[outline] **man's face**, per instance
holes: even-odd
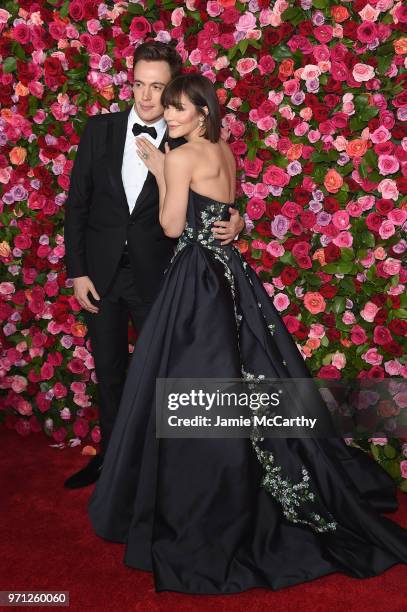
[[[163,115],[164,109],[161,103],[161,96],[164,89],[167,84],[171,79],[171,74],[169,64],[165,61],[151,61],[139,60],[136,64],[134,70],[134,82],[133,89],[135,109],[141,120],[147,124],[151,124],[159,120]]]

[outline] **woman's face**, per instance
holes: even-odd
[[[180,99],[181,108],[179,109],[174,106],[170,106],[164,109],[164,118],[167,123],[169,131],[169,137],[174,138],[187,137],[194,134],[199,135],[200,133],[200,124],[203,120],[203,116],[198,111],[195,106],[183,92]],[[206,112],[208,107],[203,107]]]

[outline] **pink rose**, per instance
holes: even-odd
[[[383,268],[386,273],[390,275],[395,275],[399,273],[401,268],[401,261],[390,257],[385,260],[383,264]]]
[[[379,234],[382,239],[386,240],[395,234],[395,228],[394,224],[390,221],[388,220],[384,220],[380,226],[378,232],[379,230]]]
[[[269,73],[272,73],[275,67],[275,61],[272,57],[271,55],[264,55],[260,58],[259,65],[259,70],[262,75]]]
[[[389,220],[396,226],[403,225],[407,218],[407,211],[400,209],[393,209],[387,215]]]
[[[289,183],[290,179],[289,175],[281,168],[275,165],[271,165],[267,167],[267,168],[263,176],[263,181],[267,184],[281,187],[285,187]]]
[[[265,212],[266,208],[265,201],[255,197],[250,199],[247,205],[246,211],[250,219],[254,219],[256,220],[261,218]]]
[[[367,302],[364,307],[361,311],[360,313],[363,319],[368,322],[373,322],[374,319],[379,309],[375,303],[371,302]]]
[[[388,361],[384,364],[385,370],[390,376],[399,376],[401,372],[401,364],[396,360],[391,360],[389,361]]]
[[[239,19],[236,25],[236,30],[240,32],[246,32],[255,28],[256,26],[256,18],[253,13],[249,12],[245,12]]]
[[[349,248],[352,246],[353,242],[353,235],[349,232],[342,231],[335,237],[334,237],[332,241],[336,246]]]
[[[398,171],[400,166],[397,158],[391,155],[380,155],[378,159],[378,165],[380,173],[384,175],[392,174]]]
[[[253,58],[243,58],[237,61],[236,68],[240,75],[243,76],[253,71],[257,66],[257,60]]]
[[[274,257],[279,257],[283,255],[285,251],[283,245],[278,242],[274,240],[271,240],[267,245],[266,249],[268,253]]]
[[[371,348],[360,356],[368,363],[371,365],[377,365],[381,364],[383,360],[383,356],[379,354],[376,348]]]
[[[367,340],[367,336],[365,331],[362,327],[358,325],[354,325],[351,330],[351,340],[354,345],[359,345],[364,344]]]
[[[373,438],[369,439],[369,441],[377,445],[384,446],[388,443],[388,439],[386,438]]]
[[[401,475],[403,478],[407,478],[407,460],[403,460],[400,464],[400,467]]]
[[[339,370],[343,369],[345,367],[346,363],[346,358],[344,354],[339,352],[336,352],[332,357],[331,361],[333,366]]]
[[[377,144],[378,143],[382,143],[388,141],[391,137],[391,133],[387,128],[382,125],[375,130],[370,135],[370,139],[371,139],[373,143]]]
[[[254,178],[258,178],[259,175],[263,167],[263,161],[256,157],[255,156],[254,160],[250,160],[247,158],[245,158],[244,163],[244,169],[246,176]]]
[[[26,378],[22,376],[16,375],[12,377],[11,385],[11,389],[16,393],[21,393],[26,389],[28,382]]]
[[[290,301],[287,295],[283,293],[279,293],[274,296],[273,303],[276,309],[280,312],[284,310],[289,306],[290,302]]]
[[[398,193],[397,185],[394,180],[390,179],[384,179],[378,184],[377,189],[382,196],[382,198],[389,199],[397,200],[399,196],[399,191]]]
[[[149,22],[145,17],[141,16],[137,16],[133,18],[133,19],[130,25],[130,29],[129,36],[132,41],[136,40],[140,40],[144,38],[147,34],[151,32],[151,26]]]
[[[335,212],[332,217],[332,221],[333,225],[339,229],[346,230],[344,229],[349,229],[350,226],[349,221],[349,216],[347,212],[341,210]]]
[[[352,73],[353,77],[356,82],[363,82],[368,81],[374,77],[375,73],[374,68],[369,65],[360,63],[356,63],[353,68],[353,72]]]

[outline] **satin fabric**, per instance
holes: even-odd
[[[238,250],[211,240],[210,226],[214,219],[228,218],[228,206],[190,190],[187,217],[187,224],[140,335],[131,360],[115,427],[106,453],[102,472],[89,502],[89,517],[97,536],[125,544],[124,563],[130,567],[153,572],[155,589],[201,594],[237,593],[255,587],[279,589],[338,571],[359,578],[377,575],[398,562],[407,562],[407,531],[379,513],[396,510],[395,484],[387,473],[361,450],[349,447],[340,438],[298,439],[265,439],[257,444],[257,451],[272,454],[271,489],[263,484],[267,471],[250,439],[193,439],[157,438],[155,418],[155,378],[173,377],[240,378],[244,372],[274,377],[311,377],[302,356],[255,273],[243,260]],[[305,501],[297,491],[311,493]]]

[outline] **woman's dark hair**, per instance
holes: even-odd
[[[161,101],[163,107],[166,108],[172,106],[182,111],[181,97],[183,92],[195,106],[197,110],[202,116],[204,120],[203,125],[205,129],[203,136],[211,142],[216,142],[220,139],[221,119],[220,107],[215,88],[209,79],[201,74],[190,73],[179,75],[167,84],[162,94]],[[208,108],[208,115],[203,109],[206,105]]]
[[[133,67],[135,67],[137,62],[141,60],[150,61],[166,61],[169,65],[171,74],[171,78],[174,78],[181,73],[183,64],[182,59],[178,52],[176,50],[174,44],[157,41],[148,41],[139,45],[135,50],[133,58]]]

